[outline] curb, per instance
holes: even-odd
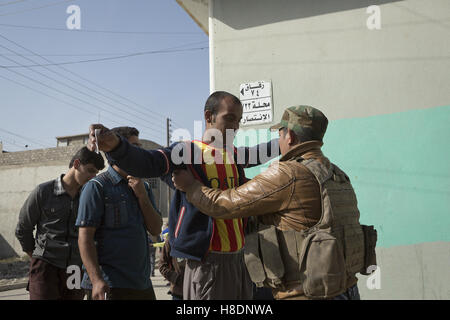
[[[0,286],[0,292],[11,290],[19,289],[27,287],[28,281],[22,281],[17,283],[5,285]]]

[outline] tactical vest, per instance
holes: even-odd
[[[315,177],[320,185],[322,208],[321,218],[316,225],[306,230],[300,231],[291,230],[283,231],[271,226],[260,224],[256,227],[257,231],[246,236],[245,255],[245,261],[252,281],[259,287],[265,286],[282,290],[293,284],[301,284],[304,294],[308,297],[318,299],[332,298],[346,291],[347,287],[346,280],[357,273],[367,274],[368,266],[376,264],[375,247],[377,237],[376,230],[371,226],[360,225],[356,196],[348,177],[343,171],[333,164],[328,168],[315,159],[304,160],[300,158],[298,162],[305,166]]]

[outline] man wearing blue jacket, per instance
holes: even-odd
[[[206,102],[204,112],[206,130],[201,141],[193,141],[174,144],[168,148],[147,151],[133,146],[101,125],[91,125],[89,147],[93,150],[97,142],[100,150],[105,151],[108,159],[134,176],[141,177],[160,177],[173,189],[172,172],[181,167],[188,167],[197,179],[210,187],[224,190],[242,185],[247,181],[243,168],[257,165],[279,155],[279,148],[277,140],[250,148],[235,148],[232,143],[239,126],[243,111],[242,105],[238,98],[228,92],[218,91],[210,95]],[[216,219],[208,217],[187,201],[184,193],[176,191],[171,203],[169,218],[169,238],[172,256],[187,259],[186,265],[183,290],[183,297],[187,300],[199,299],[206,300],[217,299],[232,300],[252,298],[252,284],[243,260],[244,235],[245,221],[241,219]],[[94,132],[95,128],[102,130],[95,140]]]

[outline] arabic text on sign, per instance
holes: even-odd
[[[267,98],[263,99],[253,100],[243,101],[242,103],[244,111],[244,112],[261,111],[266,110],[270,110],[272,109],[271,100],[270,98]]]
[[[242,121],[242,125],[253,125],[272,122],[271,113],[270,109],[269,111],[253,112],[251,112],[243,114]]]
[[[240,101],[245,100],[259,98],[263,98],[270,97],[271,95],[271,86],[270,82],[264,82],[260,81],[258,82],[243,84],[241,84],[240,89]]]

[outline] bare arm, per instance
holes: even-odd
[[[92,291],[92,298],[95,300],[105,300],[105,293],[109,292],[109,288],[102,276],[98,261],[98,257],[97,252],[94,241],[94,237],[96,229],[95,227],[79,227],[79,234],[78,243],[81,257],[90,279],[93,286]]]
[[[148,196],[144,196],[139,198],[138,197],[139,203],[139,205],[143,214],[145,224],[147,229],[150,233],[151,235],[156,236],[160,234],[161,232],[162,224],[162,220],[161,216],[157,213],[155,209],[150,202]]]

